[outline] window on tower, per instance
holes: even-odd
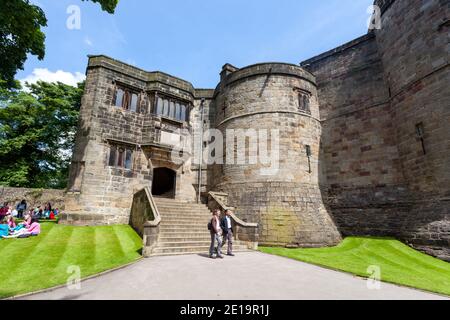
[[[311,96],[309,93],[300,91],[298,94],[299,107],[299,111],[303,113],[311,114],[310,105],[310,100]]]

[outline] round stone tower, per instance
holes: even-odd
[[[296,65],[276,63],[265,63],[238,69],[230,65],[225,65],[221,75],[221,82],[216,91],[215,103],[216,115],[216,125],[225,137],[224,164],[214,166],[212,189],[229,193],[229,204],[236,207],[238,215],[247,221],[259,223],[259,243],[267,245],[288,245],[306,247],[328,246],[336,244],[342,239],[323,202],[320,186],[325,184],[321,160],[321,124],[319,120],[318,100],[315,79],[313,75]]]

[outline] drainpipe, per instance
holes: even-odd
[[[200,140],[199,138],[200,144],[199,167],[198,182],[198,194],[197,203],[201,203],[201,198],[202,178],[202,174],[203,154],[203,137],[204,131],[203,133],[204,125],[203,126],[204,118],[204,104],[205,100],[206,99],[202,98],[200,108]]]

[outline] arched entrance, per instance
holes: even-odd
[[[157,168],[153,170],[152,194],[158,197],[175,198],[176,174],[176,172],[170,169],[166,168]]]

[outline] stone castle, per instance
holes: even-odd
[[[215,89],[196,89],[188,82],[161,72],[148,72],[104,56],[90,56],[70,179],[63,222],[77,224],[100,224],[129,223],[134,194],[147,187],[155,197],[170,198],[179,203],[208,202],[210,192],[219,193],[243,221],[258,224],[258,243],[268,245],[315,247],[335,245],[345,236],[355,235],[396,237],[423,251],[446,260],[450,259],[450,85],[449,63],[450,3],[445,0],[375,0],[381,10],[381,28],[339,47],[296,65],[281,63],[263,63],[240,68],[225,64],[220,74],[220,82]],[[198,159],[211,143],[202,133],[215,128],[225,135],[228,129],[279,129],[279,170],[276,175],[261,175],[261,164],[206,164]],[[186,142],[193,148],[181,153],[173,151]]]

